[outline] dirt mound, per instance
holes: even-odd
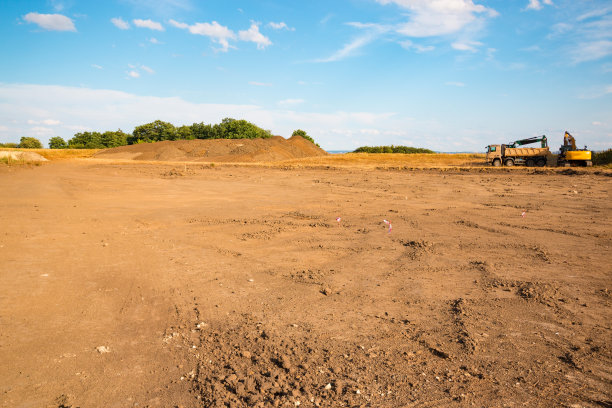
[[[93,156],[97,158],[160,161],[250,162],[267,161],[276,161],[299,158],[327,155],[325,151],[300,136],[294,136],[288,139],[278,136],[267,139],[227,139],[167,141],[123,146],[102,151]]]
[[[39,154],[34,152],[22,151],[0,151],[0,158],[8,158],[14,160],[20,161],[37,162],[47,161],[48,160]]]

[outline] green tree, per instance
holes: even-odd
[[[50,138],[49,143],[49,148],[52,149],[65,149],[69,146],[68,145],[64,139],[58,136]]]
[[[245,120],[238,120],[231,118],[224,118],[221,123],[213,126],[213,132],[217,138],[232,139],[244,139],[265,138],[269,138],[272,136],[270,132],[259,127]]]
[[[134,130],[132,135],[127,138],[128,144],[133,144],[139,141],[144,142],[153,142],[169,140],[177,140],[177,129],[170,123],[159,120],[155,121],[144,125],[137,126]]]
[[[183,125],[177,129],[177,139],[180,140],[191,140],[195,139],[195,137],[191,126]]]
[[[212,125],[202,123],[193,123],[190,127],[194,138],[199,139],[211,139],[215,138],[214,130]]]
[[[68,143],[69,148],[76,149],[100,149],[105,147],[102,143],[102,134],[98,132],[81,132],[75,134],[74,137],[69,140]]]
[[[293,131],[292,136],[300,136],[314,144],[318,147],[320,147],[319,144],[316,143],[313,138],[308,135],[307,132],[301,129],[298,129]]]
[[[26,148],[30,149],[43,148],[42,143],[37,139],[33,137],[21,137],[20,142],[18,146],[20,148]]]
[[[101,135],[100,142],[103,148],[110,148],[122,146],[127,145],[127,138],[131,135],[124,133],[120,128],[116,131],[106,131]]]
[[[9,142],[7,143],[0,143],[0,147],[9,148],[17,148],[19,145],[16,143]]]

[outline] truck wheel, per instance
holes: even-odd
[[[546,160],[544,159],[539,159],[536,163],[536,164],[538,167],[542,167],[546,166]]]
[[[506,167],[510,167],[514,166],[514,160],[510,159],[507,159],[504,163],[504,164]]]
[[[493,159],[492,165],[495,167],[500,167],[501,165],[501,160],[497,159],[495,159],[494,161]]]
[[[535,163],[533,159],[528,159],[526,162],[526,166],[529,167],[534,167]]]

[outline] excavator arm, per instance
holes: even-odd
[[[518,140],[508,144],[507,146],[511,148],[515,148],[523,145],[541,142],[541,147],[543,148],[548,147],[547,143],[547,139],[545,135],[543,135],[539,137],[533,137],[525,139]]]
[[[564,140],[564,146],[570,148],[567,150],[576,150],[576,144],[575,139],[569,132],[565,131]]]

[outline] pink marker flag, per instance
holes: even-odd
[[[523,211],[521,215],[522,218],[523,216],[523,219],[526,215],[526,211]]]
[[[392,225],[389,221],[385,219],[385,220],[382,221],[389,226],[388,232],[389,234],[392,230]]]
[[[341,220],[341,217],[337,217],[336,220],[339,224]]]

